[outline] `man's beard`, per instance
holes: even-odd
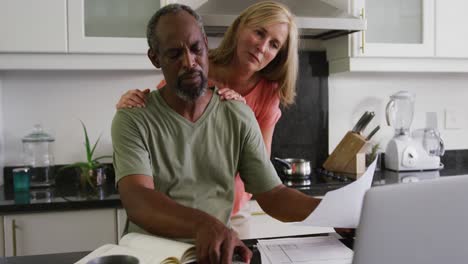
[[[207,79],[203,73],[203,72],[198,70],[194,70],[189,72],[184,72],[184,73],[178,76],[176,90],[176,95],[183,100],[187,102],[192,102],[199,98],[199,97],[204,95],[207,89]],[[191,86],[183,85],[182,82],[184,75],[189,75],[195,73],[195,72],[199,74],[201,80],[200,84],[195,86]]]

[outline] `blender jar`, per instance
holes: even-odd
[[[30,184],[31,187],[49,187],[55,184],[53,168],[54,166],[53,143],[55,140],[52,136],[44,132],[41,125],[35,125],[33,131],[29,134],[22,138],[23,148],[23,159],[25,166],[30,168],[31,181]]]
[[[406,91],[401,91],[392,95],[386,107],[386,117],[388,125],[395,127],[395,135],[409,135],[410,127],[413,119],[414,107],[414,95]]]

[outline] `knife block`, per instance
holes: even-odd
[[[365,173],[365,153],[361,151],[365,148],[362,147],[366,144],[366,139],[362,136],[360,134],[349,131],[347,133],[340,142],[327,159],[323,165],[324,168],[329,171],[346,173],[356,175],[356,177],[360,174]]]

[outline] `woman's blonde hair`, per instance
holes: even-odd
[[[230,63],[235,55],[237,44],[237,36],[239,29],[245,26],[250,27],[266,26],[278,23],[286,23],[288,26],[288,38],[279,51],[276,56],[266,67],[259,71],[260,75],[268,80],[278,82],[279,86],[279,95],[282,106],[287,106],[293,103],[296,95],[295,87],[298,71],[298,31],[294,16],[287,7],[279,3],[272,1],[264,1],[252,5],[243,11],[228,29],[220,45],[215,49],[209,51],[209,60],[215,65],[226,65]]]

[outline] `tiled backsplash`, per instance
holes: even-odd
[[[468,150],[449,150],[445,152],[444,156],[441,157],[441,161],[444,166],[444,170],[446,173],[446,175],[456,175],[463,171],[467,171],[468,169]]]
[[[272,149],[272,157],[289,158],[302,158],[311,161],[311,167],[321,166],[328,154],[328,66],[325,52],[300,52],[300,57],[299,78],[297,84],[297,95],[295,104],[285,109],[282,109],[282,116],[276,126],[273,138]]]

